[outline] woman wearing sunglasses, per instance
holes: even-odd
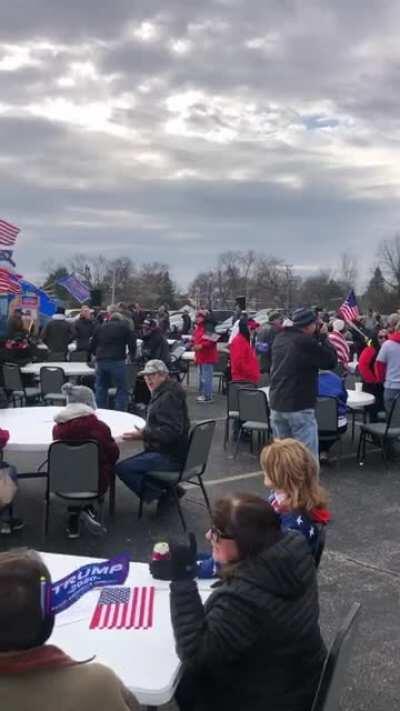
[[[190,547],[178,546],[172,549],[171,570],[171,614],[178,655],[183,663],[183,675],[176,694],[176,700],[181,711],[263,711],[267,709],[285,711],[309,711],[326,653],[318,623],[319,609],[315,567],[309,547],[303,536],[297,532],[281,533],[279,517],[265,500],[247,493],[220,498],[215,507],[212,525],[206,536],[211,545],[213,558],[221,565],[220,580],[203,607],[194,578],[196,574],[196,546],[193,538]]]

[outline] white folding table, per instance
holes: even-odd
[[[348,398],[347,402],[347,406],[351,409],[362,409],[374,403],[375,401],[375,396],[369,393],[363,391],[359,391],[348,389],[347,392]],[[269,396],[270,386],[258,388],[265,393],[269,400]]]
[[[140,703],[151,708],[169,702],[174,695],[179,679],[181,664],[176,654],[170,615],[169,598],[169,583],[152,579],[147,564],[132,562],[130,566],[129,577],[123,586],[155,586],[153,626],[149,629],[93,629],[89,629],[90,621],[99,596],[99,590],[93,590],[84,596],[73,606],[56,617],[56,624],[49,642],[58,646],[74,659],[78,661],[87,659],[95,655],[95,661],[105,664],[113,670],[127,687],[134,693]],[[60,579],[77,568],[95,560],[90,558],[57,554],[41,553],[43,558],[50,571],[53,581]],[[210,593],[210,582],[202,580],[198,583],[203,602]]]
[[[90,367],[84,362],[75,362],[63,361],[61,362],[51,362],[31,363],[21,368],[21,373],[32,375],[38,377],[40,376],[40,369],[43,367],[57,367],[62,368],[67,378],[85,376],[90,375],[95,376],[95,369]]]

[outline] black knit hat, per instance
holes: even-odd
[[[293,326],[301,328],[305,327],[315,322],[317,318],[315,312],[308,308],[302,307],[295,310],[292,317]]]

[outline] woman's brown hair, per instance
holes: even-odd
[[[238,548],[241,560],[256,555],[264,549],[276,543],[281,538],[280,519],[269,503],[262,498],[248,493],[238,493],[221,498],[216,502],[213,513],[213,523],[221,532],[233,538]]]
[[[317,461],[310,451],[302,442],[289,438],[275,440],[262,450],[260,460],[262,469],[270,481],[273,488],[285,493],[286,497],[285,504],[292,510],[298,510],[310,511],[315,508],[325,508],[327,504],[327,492],[318,484],[319,466]]]

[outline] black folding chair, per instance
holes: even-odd
[[[345,676],[349,669],[356,634],[358,630],[359,616],[361,605],[354,602],[336,635],[325,661],[317,690],[312,706],[311,711],[338,711],[340,707],[340,700],[343,693]]]
[[[227,376],[227,370],[229,359],[229,353],[224,351],[220,351],[218,355],[218,361],[215,366],[213,373],[213,377],[218,378],[218,393],[224,394],[226,390]]]
[[[66,402],[66,396],[62,393],[61,389],[66,381],[66,377],[63,368],[52,366],[46,366],[40,367],[40,384],[42,399],[46,404],[55,404],[64,405]]]
[[[207,420],[196,424],[192,429],[189,438],[189,443],[185,463],[180,471],[172,472],[162,472],[160,471],[148,472],[143,479],[143,486],[140,498],[138,517],[141,518],[143,511],[143,501],[147,482],[150,486],[152,482],[170,491],[174,499],[181,521],[184,531],[186,531],[186,523],[180,503],[177,491],[177,487],[184,482],[189,482],[200,487],[207,508],[211,517],[211,509],[209,500],[202,477],[206,469],[210,450],[216,424],[216,420]]]
[[[72,362],[86,362],[88,359],[88,355],[87,351],[83,350],[77,350],[69,353],[69,361]]]
[[[394,401],[389,414],[387,421],[383,422],[360,424],[360,435],[357,456],[359,465],[363,467],[366,457],[366,448],[367,444],[372,444],[375,448],[379,447],[381,451],[386,469],[388,465],[387,458],[387,450],[389,445],[396,440],[400,438],[400,394]]]
[[[47,468],[47,484],[44,502],[45,509],[44,524],[44,535],[47,536],[49,526],[50,508],[51,501],[55,496],[71,504],[83,504],[97,500],[100,505],[100,518],[102,518],[103,510],[103,498],[99,492],[100,448],[98,441],[89,440],[82,442],[72,442],[56,441],[51,444],[48,451]]]
[[[3,378],[4,388],[7,394],[8,399],[12,402],[15,407],[18,404],[22,406],[40,400],[41,391],[39,387],[24,386],[20,367],[14,364],[6,363],[2,365],[3,373]]]
[[[241,388],[248,388],[246,389],[256,388],[255,384],[248,381],[230,381],[227,387],[226,414],[224,438],[223,446],[226,447],[229,440],[230,428],[230,420],[239,420],[239,415],[238,392]]]
[[[338,427],[338,404],[336,398],[332,397],[318,397],[316,403],[315,410],[315,414],[318,430],[318,437],[320,442],[331,442],[332,440],[340,442],[340,457],[342,456],[343,450],[341,436]],[[338,465],[340,460],[338,456]]]
[[[270,422],[270,412],[266,394],[262,390],[254,388],[243,388],[238,391],[239,414],[240,426],[234,456],[236,458],[238,451],[242,432],[246,431],[250,432],[250,447],[253,452],[253,432],[257,432],[258,436],[258,445],[261,446],[261,442],[265,445],[266,439],[270,441],[272,433]]]

